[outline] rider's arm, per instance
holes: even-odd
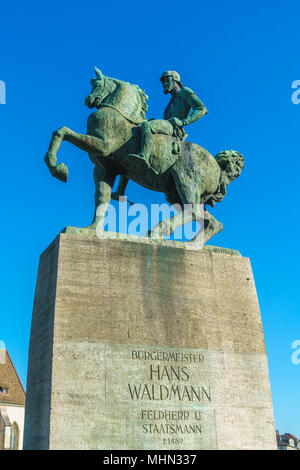
[[[184,126],[192,123],[196,121],[209,112],[203,103],[192,90],[186,87],[185,86],[184,93],[186,101],[188,104],[192,109],[192,113],[184,120],[183,119],[183,124]]]

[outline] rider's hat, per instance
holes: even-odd
[[[178,72],[174,71],[164,71],[160,78],[160,81],[163,81],[163,78],[166,77],[172,77],[174,81],[176,81],[180,87],[181,89],[183,85],[180,80],[180,76]]]

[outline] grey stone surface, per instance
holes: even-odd
[[[62,233],[41,256],[32,321],[25,430],[25,449],[80,449],[275,449],[276,445],[269,377],[260,312],[250,262],[234,252],[194,251],[160,245],[84,236],[72,233]]]

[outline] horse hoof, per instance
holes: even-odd
[[[56,160],[57,162],[56,156],[53,154],[48,152],[45,157],[44,160],[47,166],[53,177],[54,177],[58,179],[63,182],[67,182],[68,174],[68,169],[66,165],[62,163],[58,165],[56,165]]]
[[[148,238],[160,240],[163,239],[163,232],[161,228],[156,228],[151,230],[150,229],[147,233],[147,236]]]
[[[63,182],[67,182],[68,176],[68,169],[66,165],[62,163],[55,168],[55,174],[52,175]]]

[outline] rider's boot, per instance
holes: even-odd
[[[144,121],[141,126],[141,153],[139,154],[131,154],[132,157],[135,157],[139,159],[143,164],[144,169],[147,170],[151,169],[155,174],[159,173],[150,165],[149,160],[151,153],[153,145],[153,135],[148,121]]]

